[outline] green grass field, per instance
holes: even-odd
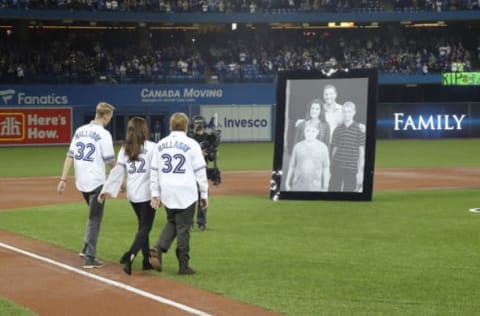
[[[423,167],[430,166],[434,167],[449,166],[478,166],[478,158],[480,154],[480,147],[477,139],[450,139],[448,140],[417,140],[377,141],[375,166],[380,168],[385,167]],[[63,147],[0,147],[0,155],[1,159],[0,172],[0,177],[50,176],[60,174],[67,148]],[[220,145],[218,162],[221,170],[272,170],[274,145],[270,142],[262,142],[260,143],[225,143]]]
[[[192,266],[200,272],[190,279],[176,276],[177,265],[173,252],[165,255],[165,271],[159,275],[288,315],[477,315],[480,305],[475,299],[480,272],[476,265],[480,260],[479,243],[480,215],[467,212],[468,208],[480,206],[478,191],[474,190],[375,192],[371,202],[321,201],[270,201],[267,196],[211,196],[209,212],[209,230],[205,233],[194,231],[192,235]],[[84,204],[80,202],[59,206],[53,205],[0,213],[0,228],[16,232],[73,250],[78,251],[82,240],[86,214]],[[478,166],[479,147],[476,139],[435,141],[377,141],[376,167]],[[98,247],[100,258],[115,262],[130,244],[137,224],[130,206],[125,200],[108,200]],[[59,175],[66,148],[2,148],[1,176]],[[220,166],[222,170],[257,170],[272,169],[273,145],[269,143],[251,144],[222,144],[220,150]],[[151,239],[156,239],[165,218],[161,210],[156,217]],[[41,170],[26,172],[33,153],[42,166]],[[140,259],[133,268],[139,269]],[[4,306],[0,302],[0,315]],[[58,227],[70,227],[62,231]]]
[[[5,316],[28,316],[35,315],[35,314],[28,310],[1,297],[0,298],[0,315]]]

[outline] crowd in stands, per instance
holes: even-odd
[[[0,0],[0,8],[37,9],[93,10],[126,12],[131,11],[137,12],[150,11],[169,13],[193,12],[224,13],[239,12],[254,13],[277,13],[300,12],[380,12],[385,10],[406,11],[424,10],[428,11],[469,10],[480,9],[480,0]]]
[[[475,10],[480,9],[480,1],[476,0],[412,0],[395,0],[392,8],[396,11],[406,11],[408,12],[425,10],[423,11],[433,11],[440,12],[452,10]]]
[[[34,30],[27,41],[21,41],[15,38],[14,34],[0,36],[0,80],[11,82],[40,82],[63,83],[88,83],[101,81],[110,82],[126,82],[173,81],[177,78],[202,80],[205,65],[195,47],[186,47],[179,42],[172,42],[166,45],[152,41],[140,40],[135,32],[121,31],[112,31],[103,33],[74,31],[63,33],[48,31],[44,33],[40,30]]]
[[[99,83],[122,83],[203,82],[215,76],[221,82],[271,82],[278,70],[320,70],[328,72],[332,69],[377,68],[380,73],[403,74],[424,74],[448,71],[466,71],[479,70],[480,38],[475,34],[442,28],[420,31],[397,28],[392,28],[361,30],[297,31],[266,30],[261,32],[236,32],[230,31],[175,35],[151,33],[144,37],[129,31],[85,31],[75,30],[53,31],[32,30],[28,41],[3,31],[0,37],[0,82],[17,83]]]
[[[243,41],[225,39],[224,45],[222,41],[212,44],[207,59],[222,79],[227,81],[240,79],[247,80],[270,80],[277,70],[319,70],[326,72],[336,69],[344,69],[377,68],[380,73],[401,74],[419,74],[438,73],[448,71],[470,71],[478,68],[479,52],[478,40],[468,39],[463,40],[457,35],[442,32],[438,30],[427,32],[408,31],[399,32],[391,29],[378,31],[322,32],[318,34],[300,37],[291,36],[280,34],[266,42],[262,39]],[[477,44],[471,45],[475,40]]]

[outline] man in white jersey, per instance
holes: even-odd
[[[152,196],[151,205],[155,209],[164,204],[167,215],[167,221],[156,244],[150,251],[150,262],[157,271],[162,271],[162,252],[167,252],[175,238],[177,238],[176,254],[179,264],[178,274],[185,275],[196,273],[189,265],[190,254],[190,228],[193,224],[196,203],[200,192],[200,203],[203,208],[208,207],[208,182],[206,172],[206,163],[200,146],[197,141],[187,136],[189,120],[186,114],[177,112],[170,117],[170,135],[162,139],[158,142],[151,161],[151,178],[150,187]]]
[[[104,210],[104,203],[97,202],[97,197],[101,190],[106,178],[106,171],[105,164],[108,164],[111,169],[115,164],[115,155],[111,133],[104,127],[110,122],[113,115],[114,107],[107,103],[101,102],[97,105],[95,119],[90,122],[80,127],[76,130],[73,137],[64,162],[62,174],[57,189],[58,194],[62,194],[66,187],[66,182],[72,163],[74,164],[75,178],[75,183],[77,190],[81,192],[89,208],[89,214],[85,232],[83,248],[79,255],[85,259],[83,268],[98,268],[103,266],[102,262],[96,260],[96,247]]]

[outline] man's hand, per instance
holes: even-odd
[[[356,176],[356,180],[357,186],[362,186],[363,184],[363,172],[357,172]]]
[[[359,123],[359,127],[360,131],[364,133],[366,132],[366,128],[365,124],[361,123]]]
[[[202,209],[204,209],[208,208],[208,199],[200,199],[200,205]]]

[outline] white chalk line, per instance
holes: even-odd
[[[116,281],[100,276],[87,272],[39,255],[14,247],[4,243],[0,242],[0,247],[16,252],[21,254],[47,263],[61,268],[87,277],[109,285],[117,287],[136,294],[153,300],[176,308],[194,315],[203,316],[213,316],[203,311],[198,310],[191,307],[168,299],[137,288],[131,286],[127,284]]]

